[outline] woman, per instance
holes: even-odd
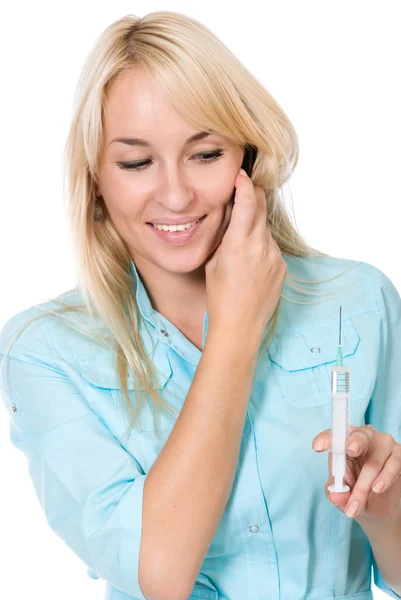
[[[31,480],[51,528],[87,566],[89,576],[105,579],[107,600],[204,598],[226,600],[372,598],[370,569],[374,567],[375,583],[393,599],[401,596],[397,557],[401,518],[399,465],[401,433],[398,362],[401,352],[401,299],[385,273],[366,263],[331,257],[308,246],[293,225],[278,192],[298,163],[298,143],[293,125],[275,100],[207,28],[187,16],[162,10],[139,18],[129,15],[107,27],[89,55],[79,80],[66,154],[70,224],[77,261],[78,285],[66,294],[13,316],[1,331],[2,394],[10,419],[10,439],[29,459]],[[311,452],[314,438],[328,451],[330,440],[330,371],[337,355],[339,306],[342,310],[342,353],[352,372],[350,441],[360,441],[360,452],[347,451],[347,493],[329,493],[332,462]],[[353,519],[343,513],[351,497],[364,505]],[[378,495],[370,488],[383,477],[386,489]],[[330,280],[343,276],[342,286],[333,290]],[[169,231],[168,225],[180,222],[182,231]],[[383,539],[391,549],[391,560],[383,551]]]

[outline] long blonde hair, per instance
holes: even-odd
[[[160,11],[141,17],[128,15],[116,21],[102,33],[90,51],[79,78],[74,99],[72,120],[64,152],[67,213],[76,259],[78,285],[61,296],[78,294],[83,303],[65,302],[58,297],[51,300],[61,308],[45,311],[29,320],[16,334],[7,348],[4,358],[21,332],[36,319],[50,314],[62,318],[66,324],[83,334],[98,339],[99,335],[76,327],[61,315],[66,312],[82,312],[94,319],[99,317],[103,333],[100,338],[105,345],[116,352],[116,366],[131,427],[135,425],[138,416],[144,405],[144,395],[135,394],[136,408],[131,404],[126,381],[128,366],[138,387],[152,398],[154,419],[160,408],[176,415],[173,408],[156,392],[154,367],[145,350],[139,331],[140,313],[137,308],[131,258],[126,245],[114,226],[104,205],[102,222],[94,221],[95,186],[99,182],[98,159],[102,149],[104,124],[104,105],[108,90],[119,75],[127,69],[146,68],[161,92],[182,117],[196,129],[217,131],[243,146],[252,145],[259,151],[252,172],[253,183],[265,189],[269,227],[280,251],[289,257],[330,256],[309,246],[292,223],[279,192],[296,167],[299,152],[298,139],[292,123],[273,97],[210,30],[192,18],[176,12]],[[258,356],[272,341],[276,333],[280,306],[282,298],[294,303],[282,293],[273,315],[267,325]],[[317,295],[301,285],[322,282],[302,279],[286,271],[286,283],[295,290],[308,295]]]

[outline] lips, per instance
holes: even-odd
[[[208,215],[204,215],[201,219],[192,226],[191,227],[181,231],[167,231],[161,230],[156,227],[150,224],[147,225],[153,229],[154,229],[154,234],[162,240],[172,246],[183,246],[189,243],[197,234],[203,223],[206,219]]]

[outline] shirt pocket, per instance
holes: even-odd
[[[208,586],[207,586],[200,582],[196,582],[194,587],[188,600],[218,600],[218,593],[216,588],[211,587],[211,583],[208,583]]]
[[[132,408],[136,408],[138,392],[142,392],[144,405],[137,418],[135,428],[129,431],[127,429],[129,423],[124,393],[118,376],[116,356],[109,351],[105,351],[84,355],[76,355],[75,359],[80,376],[91,386],[91,402],[92,406],[113,429],[118,432],[118,437],[124,437],[133,433],[143,433],[155,431],[150,395],[144,393],[144,387],[138,382],[134,380],[130,371],[127,376],[128,394]],[[166,346],[160,341],[151,359],[156,369],[156,375],[153,388],[165,400],[165,389],[172,376],[172,369],[167,354]],[[157,423],[159,430],[171,430],[175,423],[174,417],[165,410],[160,411]]]
[[[339,330],[338,319],[332,322],[320,323],[315,326],[299,330],[287,329],[277,334],[268,351],[270,356],[274,374],[278,382],[282,398],[287,403],[296,408],[316,407],[329,405],[331,401],[331,371],[336,362],[339,339]],[[362,340],[352,319],[343,317],[341,325],[341,343],[344,366],[350,367],[350,402],[355,404],[366,400],[373,388],[374,378],[364,360],[367,350],[365,346],[370,340]]]

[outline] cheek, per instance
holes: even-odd
[[[127,238],[135,228],[142,224],[143,218],[145,211],[141,206],[139,200],[127,197],[120,196],[114,192],[113,196],[108,199],[107,204],[107,208],[112,222],[117,230],[123,238]]]
[[[235,194],[235,185],[220,184],[219,186],[214,185],[210,191],[205,198],[205,202],[213,209],[219,209],[224,210],[227,204],[231,204],[232,205]]]
[[[129,172],[114,166],[111,166],[103,171],[102,184],[102,188],[106,196],[115,204],[118,198],[120,204],[128,203],[128,199],[137,193],[138,186],[135,182],[135,177]]]
[[[140,218],[146,204],[146,200],[141,195],[140,191],[132,185],[128,185],[126,181],[122,181],[121,177],[114,177],[114,181],[110,181],[106,187],[103,187],[105,199],[110,215],[116,219],[135,219]]]

